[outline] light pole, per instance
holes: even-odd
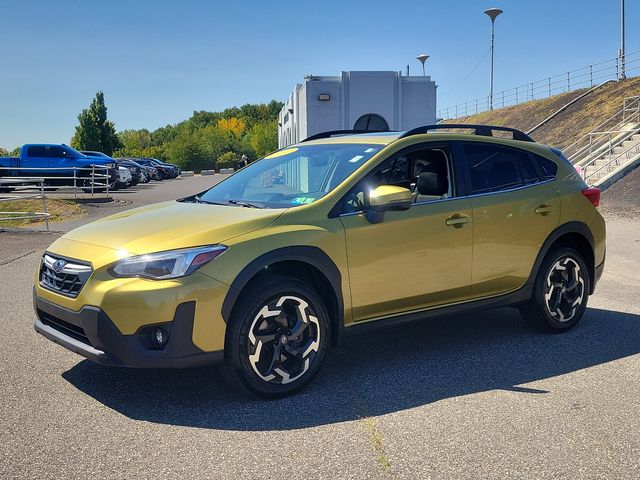
[[[625,52],[625,0],[621,0],[621,45],[619,55],[620,53],[620,65],[621,63],[620,79],[626,79]]]
[[[493,110],[493,94],[494,72],[494,49],[495,27],[495,20],[499,15],[503,13],[503,10],[496,8],[489,8],[483,12],[490,17],[492,23],[491,40],[491,56],[490,79],[490,83],[489,106],[490,110]]]
[[[421,63],[422,64],[423,76],[425,76],[425,63],[429,56],[425,54],[421,54],[416,57]]]

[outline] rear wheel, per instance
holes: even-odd
[[[226,349],[227,358],[231,362],[244,385],[258,395],[268,397],[281,397],[291,394],[307,385],[318,371],[328,344],[329,322],[326,308],[318,293],[305,283],[291,278],[278,276],[267,276],[251,285],[241,296],[230,320]]]
[[[541,330],[556,333],[567,331],[578,323],[586,309],[590,288],[590,278],[587,266],[582,255],[572,248],[564,247],[551,251],[543,262],[535,282],[533,297],[529,303],[520,307],[521,314],[528,323]]]

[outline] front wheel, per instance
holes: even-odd
[[[586,309],[590,288],[590,277],[586,263],[582,255],[572,248],[564,247],[551,251],[543,262],[535,282],[533,296],[530,302],[520,307],[521,314],[527,322],[537,328],[548,332],[557,333],[566,331],[576,325],[582,317]]]
[[[327,310],[319,294],[307,284],[291,278],[270,275],[256,282],[243,292],[229,322],[226,351],[227,358],[234,366],[243,384],[251,391],[261,396],[275,398],[291,394],[307,385],[317,372],[328,345],[329,325]]]

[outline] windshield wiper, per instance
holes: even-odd
[[[233,199],[227,200],[224,202],[220,202],[204,200],[200,197],[196,195],[194,198],[194,203],[201,203],[215,205],[224,205],[226,206],[231,205],[244,207],[249,208],[262,208],[260,209],[267,208],[263,205],[258,203],[248,202]]]
[[[201,199],[198,195],[194,196],[194,202],[197,203],[209,204],[218,205],[228,205],[228,203],[216,202],[209,201]]]
[[[227,201],[230,204],[250,208],[261,208],[261,209],[265,208],[265,206],[261,204],[257,203],[242,201],[233,199],[231,199]]]

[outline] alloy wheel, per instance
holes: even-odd
[[[308,370],[319,350],[321,330],[317,316],[308,302],[297,296],[287,295],[278,297],[262,307],[253,320],[248,332],[248,357],[251,367],[258,377],[266,382],[278,384],[288,384],[302,377]]]
[[[550,269],[545,282],[545,304],[550,315],[556,320],[562,323],[570,321],[573,318],[583,302],[585,295],[585,289],[584,272],[576,260],[570,257],[563,257],[555,262]]]

